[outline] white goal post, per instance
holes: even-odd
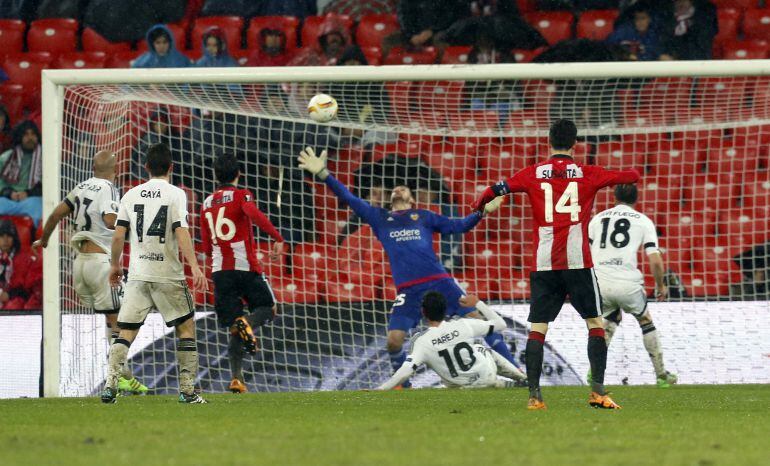
[[[115,133],[127,138],[126,153],[130,153],[142,133],[129,129],[131,115],[124,114],[125,130],[111,126],[110,133],[81,136],[78,121],[90,118],[104,104],[103,115],[119,116],[118,104],[137,104],[148,115],[159,105],[185,109],[182,118],[198,118],[201,111],[255,119],[231,125],[257,134],[265,120],[285,124],[313,124],[305,115],[268,109],[269,85],[250,92],[238,86],[304,83],[333,86],[344,94],[371,87],[371,83],[388,83],[389,96],[373,103],[388,107],[389,115],[335,120],[327,125],[342,130],[339,154],[364,143],[347,133],[358,131],[388,136],[374,145],[398,152],[411,143],[422,145],[413,156],[427,162],[420,149],[436,155],[430,168],[439,173],[458,214],[468,213],[463,201],[475,192],[460,193],[461,187],[498,181],[487,177],[519,164],[491,167],[490,156],[520,148],[530,161],[544,157],[542,142],[552,118],[577,115],[574,102],[588,115],[578,134],[591,140],[584,145],[586,163],[611,161],[614,168],[642,163],[647,171],[646,192],[664,192],[669,201],[645,199],[646,213],[665,214],[663,205],[701,201],[714,213],[702,216],[682,206],[683,225],[671,225],[666,236],[672,253],[688,270],[676,270],[696,300],[767,300],[738,289],[742,282],[739,269],[719,270],[719,264],[735,262],[729,257],[712,261],[715,250],[739,251],[750,243],[733,244],[727,232],[731,222],[743,222],[748,243],[770,241],[768,224],[745,212],[760,212],[761,204],[770,205],[767,151],[755,152],[751,145],[770,141],[770,60],[698,61],[547,64],[326,67],[51,70],[42,71],[43,137],[43,212],[46,219],[78,176],[91,170],[83,161],[72,162],[67,140],[75,139],[91,148]],[[484,236],[468,234],[462,254],[465,263],[452,271],[480,289],[488,289],[488,299],[502,303],[527,301],[523,288],[510,293],[509,287],[527,288],[524,266],[529,260],[523,219],[514,226],[506,219],[484,229]],[[62,388],[82,362],[66,362],[67,374],[62,372],[62,310],[73,296],[66,266],[70,253],[63,241],[67,236],[65,225],[54,234],[44,252],[43,372],[45,397],[89,395],[100,376],[98,368],[87,384],[66,390]],[[260,390],[330,388],[320,383],[309,388],[302,379],[313,364],[295,362],[296,353],[285,353],[271,367],[295,364],[301,367],[287,377],[288,385],[259,382]],[[692,186],[691,180],[675,184],[672,180],[687,172],[690,153],[704,174],[723,181],[735,175],[729,186]],[[506,279],[477,275],[475,267],[510,267],[510,263],[487,260],[499,253],[516,256],[517,273]],[[369,323],[350,322],[356,337],[352,351],[367,352],[360,341],[375,342]],[[727,150],[751,153],[734,170],[708,154]],[[365,293],[387,302],[392,297],[387,278],[374,284],[352,281],[357,287],[373,287]],[[475,143],[466,165],[454,167],[447,147]],[[653,89],[654,79],[688,78],[687,89]],[[511,84],[505,96],[489,94],[489,88],[474,85],[491,81]],[[400,83],[435,83],[430,86],[394,95]],[[691,238],[699,238],[698,221],[715,225],[703,236],[703,244],[689,244]],[[324,297],[307,305],[340,308],[340,301]],[[492,116],[492,124],[466,123],[472,113]],[[441,112],[446,105],[453,105],[451,118],[438,115],[438,123],[425,115]],[[288,278],[299,276],[296,270],[275,283],[294,293]],[[703,89],[704,78],[724,78],[725,84]],[[688,118],[670,118],[662,113],[687,108]],[[501,214],[513,218],[527,212],[512,205]],[[751,341],[770,340],[770,330],[765,325]],[[464,82],[459,91],[434,85],[446,82]],[[206,190],[190,186],[199,207]],[[377,311],[376,333],[383,331],[384,312]],[[498,249],[484,250],[485,241],[493,237]],[[597,198],[597,208],[607,208],[610,197]],[[684,237],[688,242],[687,251],[673,251]],[[99,345],[74,342],[68,348],[91,348]],[[751,192],[740,189],[741,180],[752,180]],[[744,374],[724,381],[757,381]],[[247,144],[258,145],[273,142],[260,136]],[[472,166],[473,176],[466,180],[457,177]],[[306,223],[315,229],[323,220],[313,217]],[[427,111],[419,102],[441,102]],[[71,94],[83,102],[67,107]],[[210,304],[203,303],[201,316],[212,311]],[[180,146],[193,140],[179,133]],[[91,323],[80,324],[83,332],[92,332]],[[311,133],[323,125],[314,124],[303,129]],[[671,158],[657,157],[659,151],[670,151]],[[603,108],[611,91],[612,109]],[[358,174],[347,173],[346,181],[352,183]],[[336,96],[343,111],[345,95]],[[502,234],[509,228],[516,232],[516,237]],[[385,366],[372,381],[388,373]],[[316,186],[316,201],[325,187]],[[304,226],[303,234],[317,234]],[[70,312],[85,315],[88,311],[81,309]],[[768,301],[756,304],[770,309]],[[423,145],[422,136],[433,138]],[[357,387],[339,382],[338,387]],[[742,93],[730,99],[729,92]]]

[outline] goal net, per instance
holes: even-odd
[[[200,244],[200,202],[216,187],[211,162],[222,152],[235,152],[242,166],[241,185],[255,193],[256,201],[287,241],[287,251],[279,262],[268,261],[269,237],[255,231],[267,276],[280,305],[274,322],[257,330],[261,351],[243,362],[246,384],[254,391],[359,389],[375,387],[392,373],[384,345],[388,315],[396,295],[386,256],[369,227],[338,201],[326,187],[302,175],[295,156],[305,146],[329,150],[329,168],[352,192],[373,204],[387,208],[392,187],[405,184],[414,191],[418,207],[455,218],[469,214],[469,203],[483,188],[548,155],[547,127],[556,118],[574,119],[581,133],[573,155],[581,162],[612,168],[635,168],[643,173],[637,209],[650,217],[658,228],[671,296],[668,303],[649,304],[662,336],[665,362],[685,383],[769,382],[763,355],[770,353],[767,292],[770,203],[770,80],[765,62],[713,62],[690,66],[683,64],[499,65],[483,67],[360,67],[203,70],[44,71],[44,116],[46,171],[45,212],[79,182],[91,176],[91,159],[98,150],[110,149],[119,156],[118,188],[123,192],[145,179],[141,156],[151,143],[168,143],[174,157],[173,183],[187,191],[193,238]],[[525,197],[514,197],[469,233],[435,238],[435,250],[450,273],[468,290],[496,305],[510,323],[505,336],[519,360],[525,347],[532,225]],[[105,374],[107,343],[103,318],[80,306],[72,285],[71,225],[59,229],[58,246],[46,250],[45,360],[46,394],[84,397],[101,389]],[[152,312],[131,348],[129,361],[134,374],[157,394],[177,391],[173,332]],[[216,325],[212,292],[195,294],[198,345],[201,361],[197,384],[206,392],[225,392],[230,379],[226,331]],[[564,311],[549,336],[545,384],[580,384],[587,366],[584,328],[574,312]],[[635,322],[627,317],[610,349],[608,383],[654,383],[654,376]],[[327,124],[317,124],[307,118],[306,102],[323,91],[339,101],[339,118]],[[613,192],[607,188],[596,197],[596,212],[613,206]],[[413,379],[416,386],[438,385],[436,376],[424,371]],[[639,257],[648,293],[653,284],[645,258]]]

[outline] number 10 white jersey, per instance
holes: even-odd
[[[620,281],[629,281],[643,284],[643,276],[638,268],[637,255],[641,245],[648,255],[659,251],[657,234],[653,222],[645,215],[627,205],[621,204],[596,215],[589,224],[588,232],[595,272],[599,280]]]
[[[179,256],[178,244],[174,232],[179,227],[188,228],[187,198],[184,191],[162,179],[154,178],[129,190],[123,198],[121,203],[116,225],[128,228],[130,237],[130,258],[128,279],[160,283],[175,283],[185,279],[184,272]]]
[[[416,338],[413,343],[412,351],[405,363],[412,363],[415,368],[421,364],[425,364],[439,375],[443,382],[448,386],[467,386],[476,385],[480,382],[494,381],[496,377],[496,366],[475,349],[474,339],[485,336],[494,331],[494,326],[487,321],[469,318],[463,318],[444,322],[437,327],[431,327]]]

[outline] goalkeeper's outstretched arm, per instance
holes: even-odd
[[[366,202],[354,195],[341,183],[335,178],[331,174],[326,167],[327,152],[324,149],[318,157],[312,148],[309,147],[300,152],[298,159],[299,167],[313,175],[319,180],[324,182],[340,200],[349,205],[356,214],[368,223],[377,209]]]

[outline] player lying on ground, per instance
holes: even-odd
[[[498,387],[512,386],[514,382],[505,382],[498,379],[498,375],[517,381],[526,380],[526,376],[506,359],[482,345],[476,344],[475,340],[503,330],[506,325],[505,320],[474,295],[468,295],[461,298],[459,304],[464,307],[475,307],[486,320],[474,319],[455,319],[446,321],[447,302],[445,297],[439,292],[429,290],[422,299],[422,313],[429,328],[414,338],[410,354],[403,364],[389,380],[378,387],[377,390],[390,390],[400,385],[411,377],[420,365],[424,364],[437,373],[446,386],[452,388],[460,387],[467,388]]]
[[[589,402],[591,406],[606,408],[620,408],[606,393],[603,385],[607,351],[600,308],[600,293],[596,283],[588,240],[587,229],[596,192],[605,187],[618,184],[635,182],[640,178],[637,171],[609,171],[597,166],[584,165],[572,159],[572,152],[577,136],[577,129],[571,120],[558,120],[551,126],[549,137],[551,155],[548,160],[522,169],[512,177],[486,189],[480,198],[473,202],[473,208],[479,210],[496,197],[518,192],[527,193],[533,218],[534,268],[530,275],[531,287],[531,300],[529,318],[531,329],[526,348],[526,365],[530,395],[528,409],[545,409],[540,388],[540,379],[543,363],[543,346],[549,323],[556,319],[568,294],[572,304],[586,322],[588,329],[588,353],[593,379]]]
[[[271,260],[278,260],[283,251],[284,241],[280,234],[267,218],[258,208],[249,190],[237,188],[240,174],[239,163],[234,154],[226,153],[214,159],[215,176],[220,187],[205,199],[201,211],[201,235],[206,255],[211,258],[212,278],[214,284],[215,308],[220,325],[228,328],[231,334],[228,349],[228,353],[232,378],[229,389],[235,393],[243,393],[247,391],[242,372],[243,353],[257,354],[258,343],[251,327],[260,327],[273,320],[276,309],[275,297],[257,259],[252,225],[255,224],[275,241],[271,254]],[[244,311],[243,300],[248,307],[248,312]]]
[[[426,291],[435,290],[445,295],[449,301],[448,315],[479,317],[473,308],[459,306],[459,300],[464,292],[443,266],[433,249],[433,233],[448,234],[465,233],[478,224],[482,217],[482,210],[461,219],[450,219],[427,210],[414,209],[415,201],[409,188],[405,186],[396,186],[391,193],[391,210],[372,206],[354,195],[341,183],[330,174],[326,167],[326,151],[317,156],[312,148],[306,148],[299,156],[299,166],[327,185],[341,201],[345,203],[365,222],[371,226],[387,255],[390,263],[394,282],[398,293],[389,317],[387,343],[387,348],[394,372],[401,367],[406,357],[403,345],[407,333],[421,321],[420,305],[422,296]],[[513,364],[514,358],[500,333],[494,333],[485,338],[487,344]],[[484,211],[491,212],[497,209],[503,200],[489,204]]]
[[[119,206],[120,196],[114,185],[116,160],[113,153],[105,150],[97,153],[93,160],[93,176],[77,185],[54,210],[46,221],[40,239],[34,242],[33,247],[47,247],[50,238],[57,225],[65,218],[74,213],[74,232],[69,243],[77,253],[73,266],[73,276],[74,288],[82,304],[98,314],[105,314],[108,345],[112,344],[118,335],[117,316],[121,306],[121,289],[112,287],[109,282],[110,262],[109,250]],[[149,389],[133,376],[128,367],[124,367],[118,383],[118,390],[123,393],[145,394]]]
[[[643,276],[637,265],[637,252],[642,246],[649,260],[649,267],[655,281],[657,301],[665,301],[668,291],[663,279],[665,270],[655,227],[651,219],[634,209],[638,194],[636,185],[617,185],[614,192],[617,205],[598,214],[591,220],[588,231],[595,271],[601,292],[605,337],[608,346],[622,318],[621,311],[629,313],[636,318],[641,328],[643,342],[652,362],[656,376],[657,385],[664,389],[677,382],[677,376],[665,370],[659,336],[648,309]],[[589,372],[589,384],[592,377]]]
[[[118,377],[125,366],[129,349],[150,310],[157,309],[168,327],[175,327],[178,340],[176,355],[179,368],[178,375],[180,392],[179,403],[206,403],[204,399],[194,392],[194,384],[198,368],[198,356],[195,335],[194,306],[185,278],[183,266],[179,258],[180,251],[191,269],[194,287],[205,291],[208,283],[196,260],[188,225],[187,197],[183,190],[169,183],[172,167],[171,153],[166,145],[161,143],[150,147],[146,156],[145,168],[151,176],[150,180],[129,190],[121,201],[114,234],[112,238],[110,282],[117,288],[123,279],[122,256],[126,235],[130,231],[130,261],[124,301],[118,316],[119,335],[110,348],[108,373],[101,399],[104,403],[116,403]]]

